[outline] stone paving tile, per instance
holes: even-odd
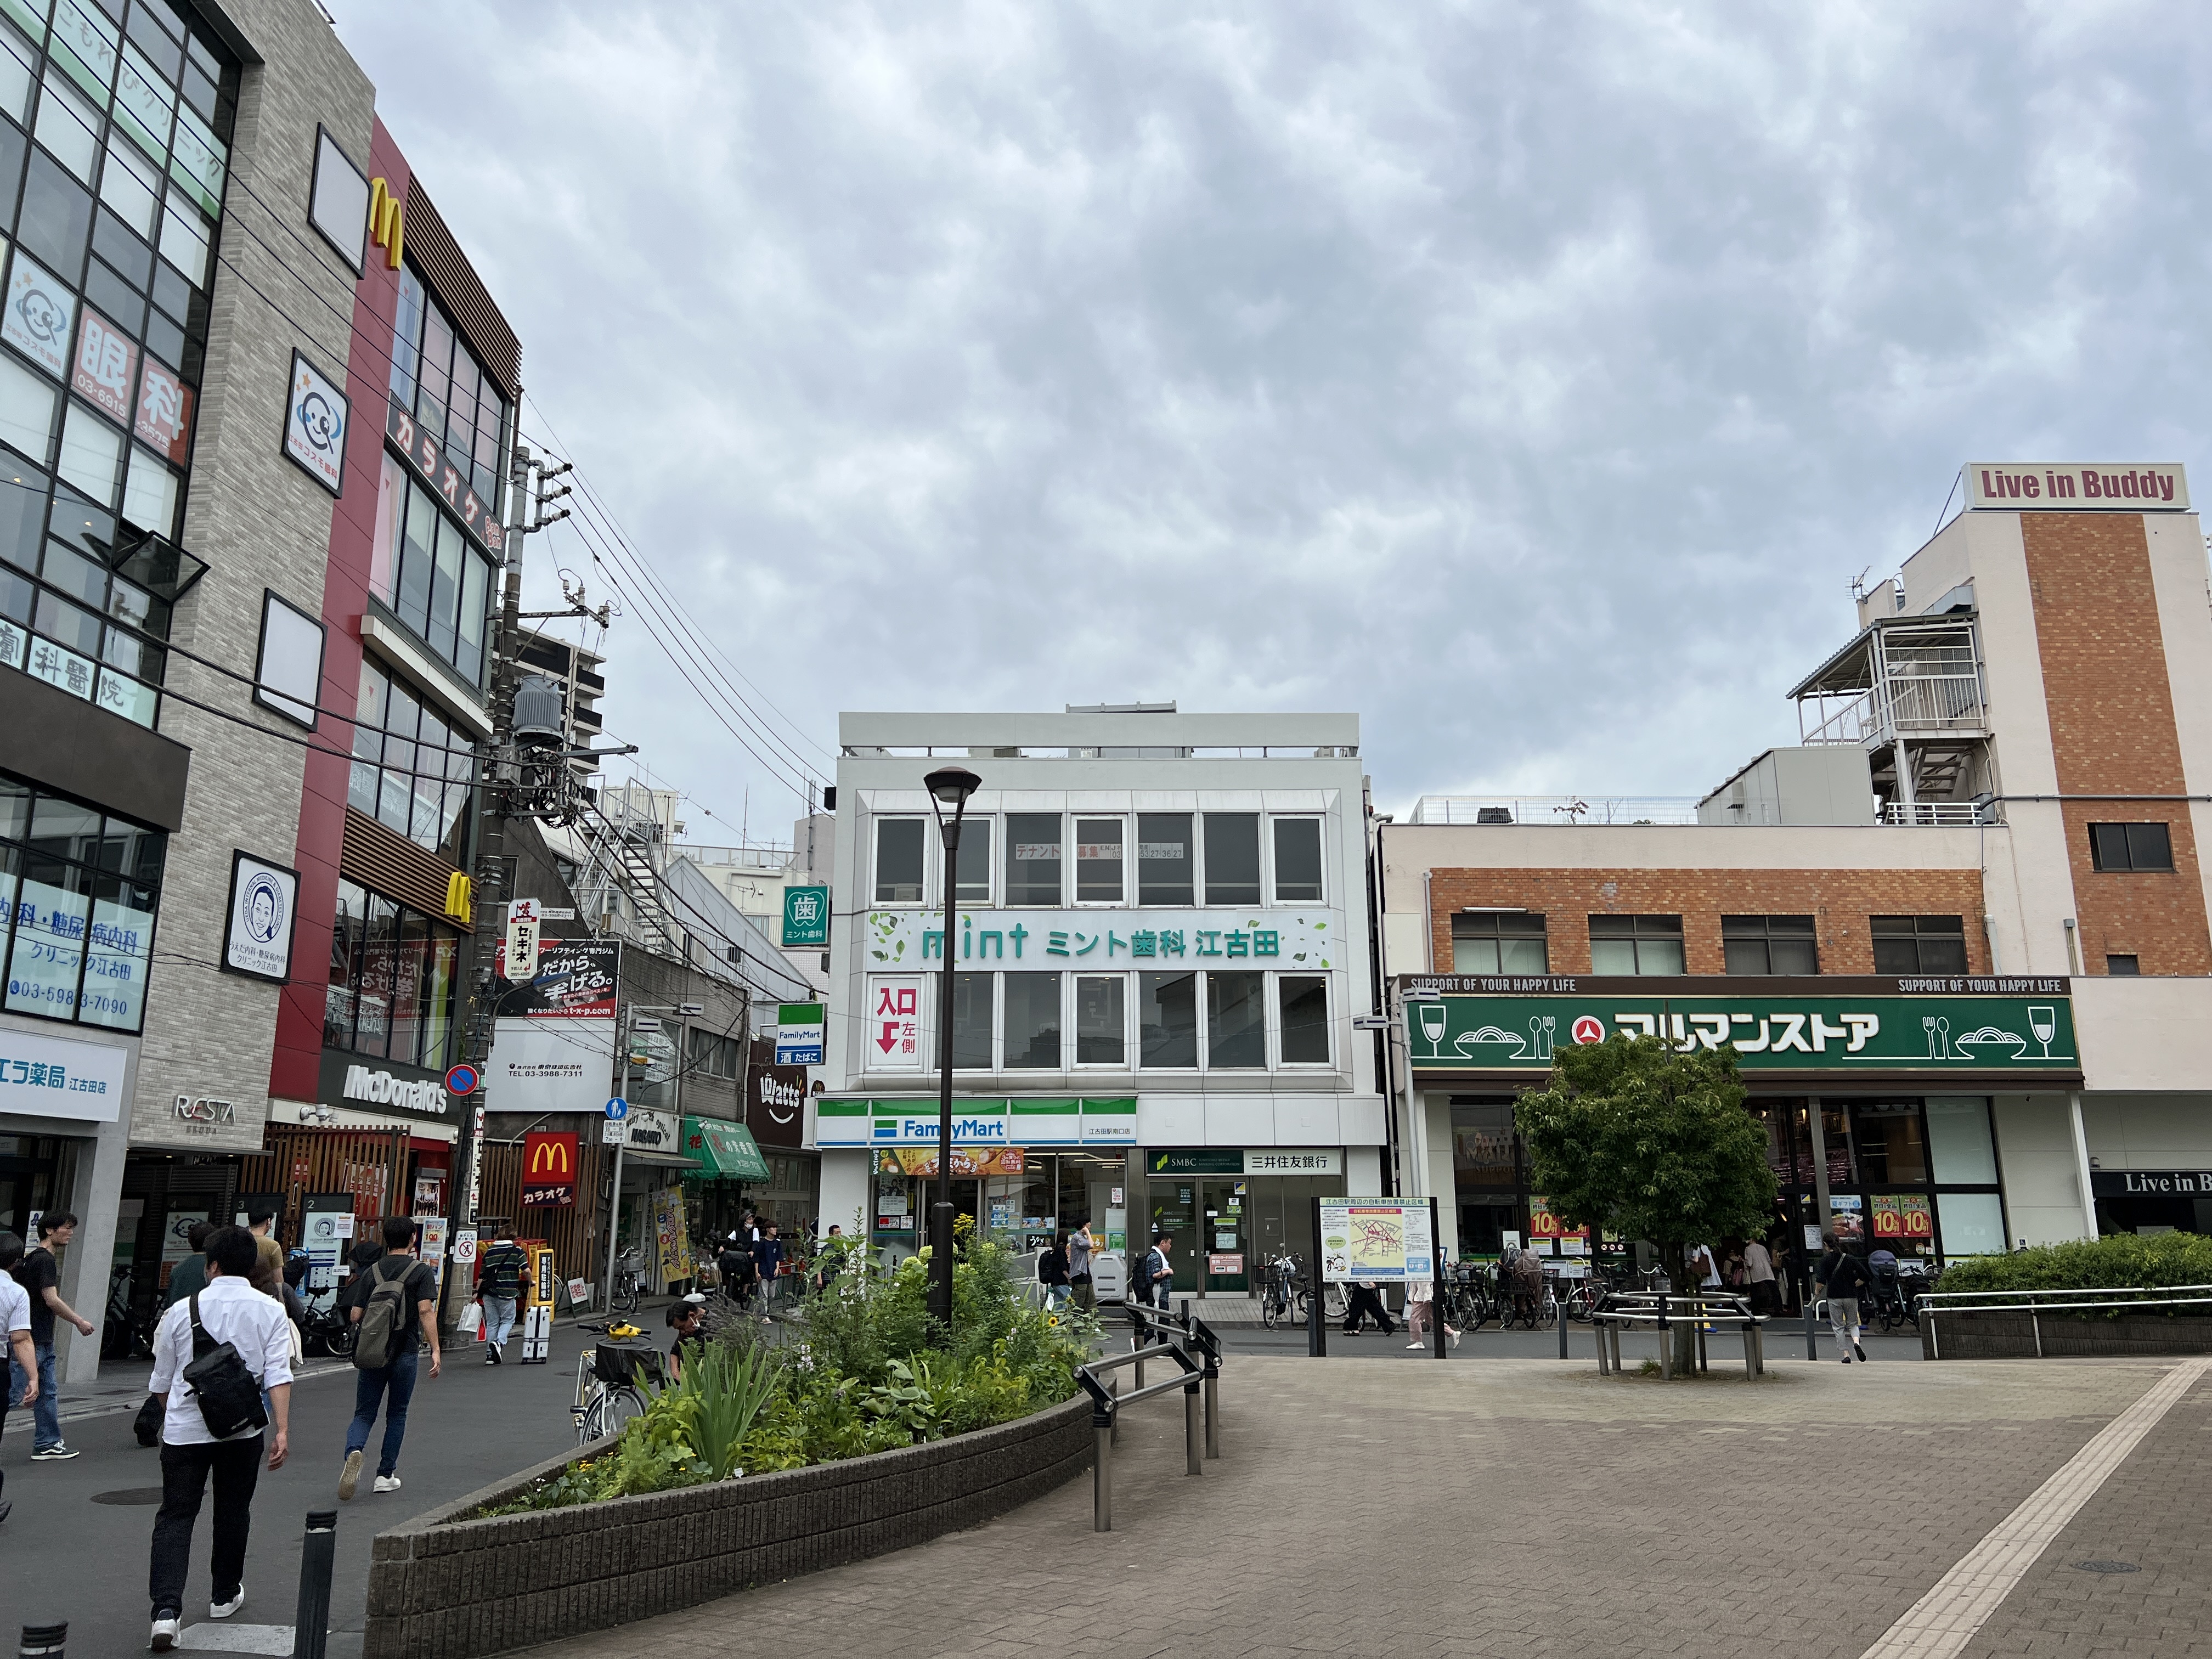
[[[1761,1383],[1724,1376],[1674,1387],[1512,1359],[1383,1367],[1240,1355],[1222,1382],[1222,1456],[1196,1481],[1183,1477],[1179,1417],[1136,1409],[1115,1453],[1115,1534],[1091,1533],[1091,1482],[1082,1479],[998,1522],[912,1549],[536,1650],[546,1659],[772,1651],[842,1656],[1048,1653],[1107,1659],[1156,1654],[1301,1655],[1358,1650],[1589,1659],[1682,1653],[1706,1659],[1855,1659],[1972,1545],[2157,1377],[2154,1363],[1999,1363],[1865,1368],[1778,1361]],[[2013,1601],[2051,1601],[2049,1630],[2072,1653],[2146,1650],[2145,1600],[2101,1579],[2032,1595],[2039,1566]],[[2146,1579],[2173,1575],[2155,1615],[2177,1631],[2209,1622],[2201,1557],[2149,1559],[2150,1540],[2130,1535]],[[2075,1525],[2088,1527],[2138,1463],[2202,1462],[2172,1451],[2210,1426],[2195,1399],[2183,1402]],[[2171,1517],[2188,1513],[2179,1470],[2138,1498]],[[2014,1642],[1974,1653],[2040,1652]]]

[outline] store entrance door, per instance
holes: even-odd
[[[1202,1282],[1206,1291],[1244,1293],[1248,1285],[1247,1182],[1210,1179],[1201,1183],[1204,1263],[1193,1262],[1206,1268]],[[1225,1272],[1214,1271],[1218,1267],[1232,1269]]]
[[[1194,1179],[1188,1176],[1157,1182],[1149,1188],[1152,1225],[1144,1241],[1132,1241],[1132,1249],[1150,1248],[1152,1236],[1164,1232],[1171,1237],[1170,1260],[1173,1273],[1170,1288],[1175,1291],[1194,1291],[1199,1286],[1199,1270],[1203,1267],[1196,1188]]]

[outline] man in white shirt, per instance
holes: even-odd
[[[14,1279],[11,1272],[24,1253],[23,1240],[10,1231],[0,1230],[0,1331],[4,1331],[15,1362],[27,1379],[22,1400],[10,1402],[7,1382],[0,1380],[0,1433],[4,1433],[5,1419],[11,1404],[28,1406],[36,1401],[40,1386],[39,1373],[32,1332],[32,1314],[28,1294]],[[4,1522],[13,1505],[0,1501],[0,1522]],[[4,1475],[0,1475],[0,1485],[4,1485]]]
[[[168,1308],[156,1330],[149,1392],[166,1398],[161,1453],[164,1493],[153,1529],[149,1578],[153,1619],[150,1648],[158,1652],[171,1651],[179,1636],[192,1533],[210,1473],[214,1487],[210,1619],[228,1619],[244,1604],[242,1574],[264,1439],[262,1428],[246,1428],[219,1441],[210,1431],[183,1372],[194,1358],[193,1302],[197,1301],[199,1322],[212,1346],[230,1342],[268,1395],[275,1433],[266,1456],[270,1469],[280,1468],[287,1457],[290,1372],[287,1316],[279,1303],[252,1288],[258,1243],[246,1229],[226,1225],[206,1240],[207,1285],[198,1294]]]

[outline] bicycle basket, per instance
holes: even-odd
[[[610,1386],[636,1386],[642,1382],[658,1382],[659,1376],[659,1354],[652,1349],[624,1346],[603,1341],[594,1346],[593,1371],[599,1381]]]

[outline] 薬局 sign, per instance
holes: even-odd
[[[786,1066],[806,1066],[824,1064],[825,1005],[817,1002],[781,1004],[779,1012],[775,1064]]]
[[[2187,511],[2190,505],[2184,467],[2178,464],[2103,464],[1971,463],[1966,469],[1971,507],[1978,510],[2125,511]]]
[[[781,942],[782,948],[826,947],[830,942],[830,890],[825,884],[791,887],[785,890]]]
[[[282,983],[288,981],[293,921],[299,878],[296,872],[239,850],[235,852],[226,927],[223,967],[229,971]]]
[[[118,1118],[125,1085],[127,1054],[122,1048],[12,1030],[0,1033],[0,1112],[46,1117],[113,1121]]]
[[[1436,1270],[1428,1199],[1412,1203],[1381,1199],[1322,1199],[1320,1203],[1323,1280],[1329,1282],[1366,1280],[1400,1282],[1434,1278]]]
[[[1965,995],[1656,996],[1613,995],[1447,996],[1406,1004],[1410,1058],[1417,1070],[1549,1070],[1555,1047],[1602,1040],[1613,1034],[1670,1036],[1682,1052],[1731,1045],[1744,1070],[2077,1070],[2081,1067],[2063,980],[2056,993],[2040,997]]]

